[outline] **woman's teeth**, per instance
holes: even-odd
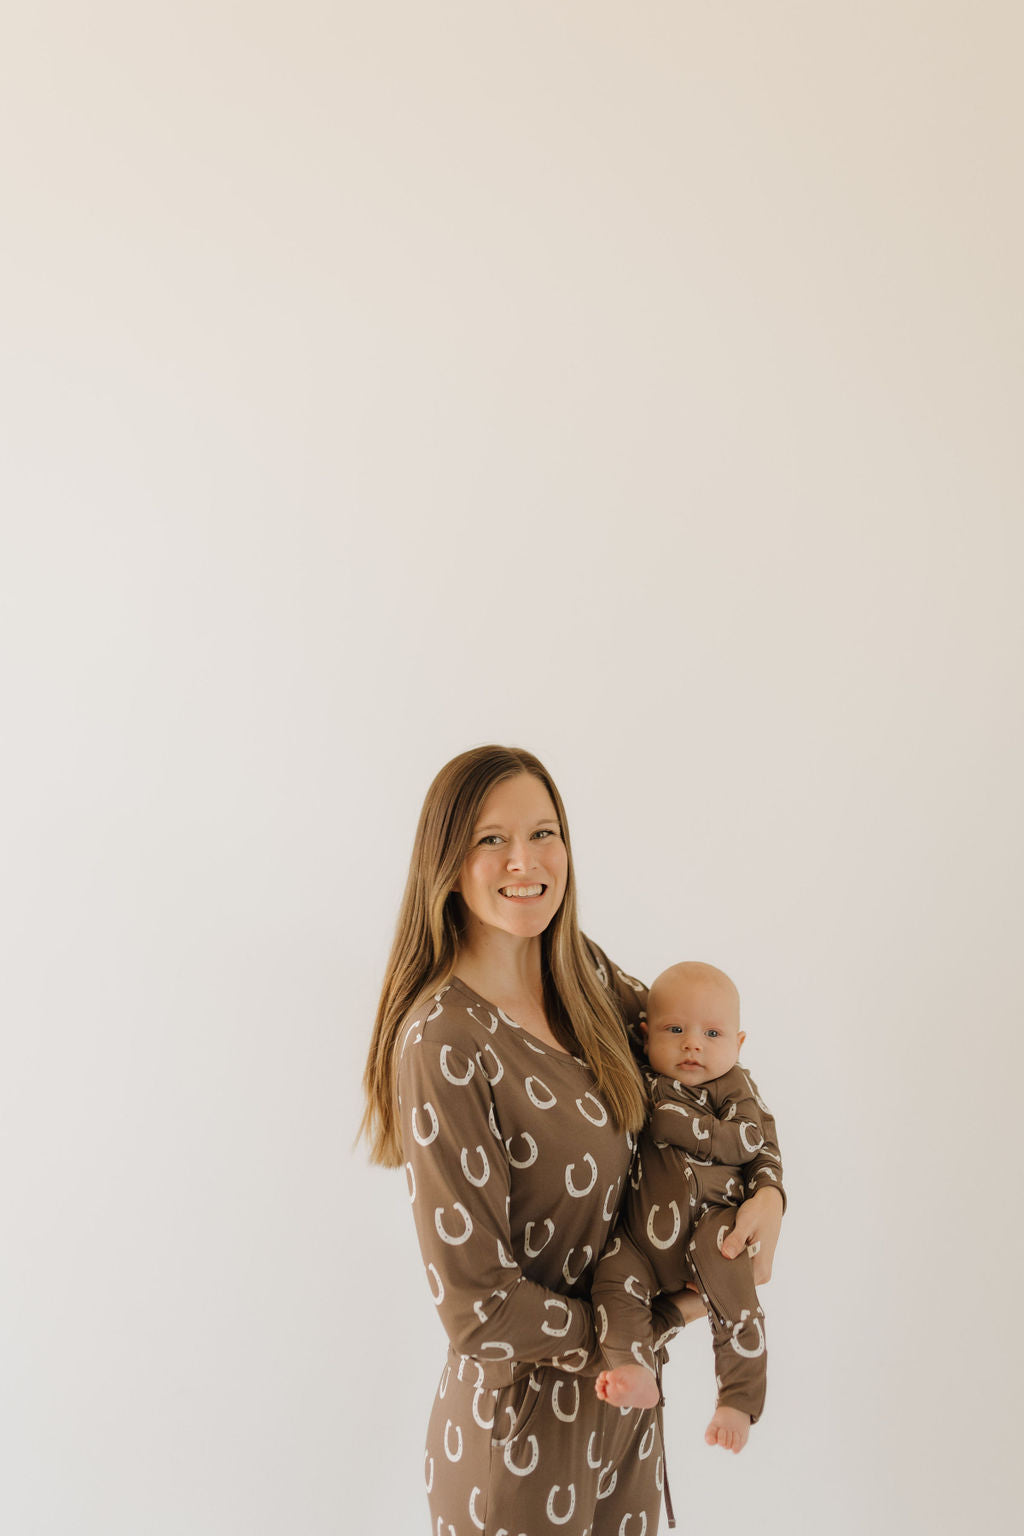
[[[500,888],[500,894],[506,897],[530,897],[539,896],[545,888],[542,884],[514,887],[512,886]]]

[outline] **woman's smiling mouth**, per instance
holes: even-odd
[[[499,889],[499,894],[508,899],[521,900],[539,897],[546,890],[546,886],[542,884],[534,884],[530,885],[509,885]]]

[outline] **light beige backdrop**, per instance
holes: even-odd
[[[444,1345],[412,1239],[403,1183],[352,1153],[362,1063],[421,793],[447,756],[489,738],[526,744],[550,763],[571,809],[587,930],[640,976],[687,955],[726,965],[743,989],[749,1063],[780,1118],[793,1204],[767,1305],[772,1355],[768,1412],[739,1460],[700,1444],[713,1389],[709,1343],[695,1328],[673,1353],[667,1424],[681,1532],[953,1533],[1009,1530],[1020,1380],[1018,1171],[1021,991],[1021,91],[1022,10],[1010,0],[592,3],[37,0],[5,16],[0,57],[4,774],[0,1528],[11,1536],[426,1536],[421,1439]]]

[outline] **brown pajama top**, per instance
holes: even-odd
[[[616,1129],[584,1060],[542,1043],[455,977],[411,1016],[399,1041],[399,1100],[409,1193],[430,1289],[451,1345],[430,1422],[424,1463],[434,1536],[655,1536],[664,1474],[660,1424],[655,1410],[618,1410],[596,1399],[593,1377],[602,1366],[589,1297],[594,1270],[617,1214],[634,1151],[634,1138]],[[626,1026],[636,1026],[646,989],[614,969],[593,945],[596,974],[618,999]],[[676,1310],[664,1302],[654,1320],[654,1348],[660,1347],[680,1323]]]
[[[651,1118],[640,1142],[617,1233],[600,1261],[592,1290],[603,1350],[610,1366],[639,1362],[656,1371],[655,1334],[648,1308],[659,1290],[674,1291],[696,1278],[712,1326],[720,1404],[736,1407],[756,1420],[763,1409],[766,1365],[763,1319],[748,1261],[723,1259],[719,1250],[723,1238],[732,1228],[738,1204],[768,1182],[781,1189],[782,1172],[773,1119],[748,1073],[738,1064],[722,1076],[697,1088],[648,1072]]]

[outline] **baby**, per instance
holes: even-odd
[[[781,1189],[781,1167],[772,1117],[737,1059],[745,1035],[739,1028],[739,995],[732,981],[714,966],[687,961],[662,972],[650,990],[645,1025],[651,1117],[643,1135],[616,1234],[598,1263],[591,1295],[608,1368],[596,1378],[597,1395],[618,1407],[652,1407],[661,1400],[649,1303],[656,1292],[697,1289],[713,1328],[718,1391],[717,1407],[704,1435],[707,1442],[739,1453],[763,1408],[766,1374],[765,1335],[749,1260],[724,1258],[720,1249],[743,1199],[768,1180]],[[688,1321],[699,1303],[681,1308]]]

